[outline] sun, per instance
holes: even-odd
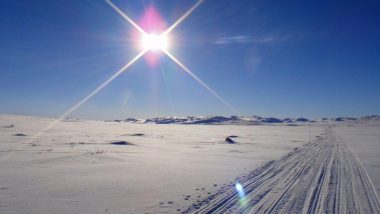
[[[168,47],[168,39],[166,35],[148,34],[144,34],[142,37],[141,41],[141,45],[144,50],[155,51],[166,51]]]

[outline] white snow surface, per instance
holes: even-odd
[[[339,137],[340,135],[341,140],[349,145],[351,149],[355,152],[367,171],[377,191],[378,195],[380,195],[380,121],[378,116],[377,120],[364,121],[357,123],[352,122],[344,123],[337,124],[335,129]]]
[[[221,188],[227,188],[235,183],[237,177],[245,176],[274,160],[281,160],[296,149],[325,135],[325,125],[319,122],[300,126],[272,125],[211,125],[145,124],[76,120],[69,120],[61,122],[31,142],[27,140],[55,120],[53,119],[12,115],[0,115],[0,213],[157,213],[193,212],[194,204],[205,201],[212,195],[224,197],[220,192]],[[340,140],[346,142],[361,162],[354,164],[363,164],[372,182],[379,193],[380,186],[380,138],[379,121],[338,123],[334,124],[334,131]],[[236,144],[225,143],[225,138],[232,135],[238,136],[233,138]],[[112,142],[126,143],[126,145],[113,145]],[[211,207],[216,203],[210,202]]]

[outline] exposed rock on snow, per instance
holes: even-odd
[[[231,138],[233,137],[226,137],[225,142],[229,143],[230,144],[235,144],[238,143]]]
[[[124,134],[120,136],[145,136],[145,134],[141,133],[136,133],[134,134]]]
[[[227,137],[231,138],[238,138],[238,136],[236,135],[231,135]]]
[[[115,142],[111,142],[110,144],[117,145],[136,145],[125,141],[113,141]]]

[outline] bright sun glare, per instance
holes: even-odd
[[[160,50],[164,51],[167,50],[168,46],[168,41],[167,36],[163,35],[149,34],[147,34],[142,36],[142,46],[144,50],[148,50],[155,51]]]

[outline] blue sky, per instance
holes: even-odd
[[[241,112],[247,115],[255,115],[285,117],[290,116],[320,117],[357,116],[380,113],[380,14],[380,3],[375,1],[301,1],[207,0],[171,33],[173,40],[170,51],[200,78]],[[0,113],[9,113],[51,116],[59,116],[93,90],[138,53],[135,42],[131,38],[132,26],[122,18],[106,2],[93,0],[71,1],[66,0],[46,1],[3,1],[0,10],[0,50]],[[76,117],[100,119],[186,115],[230,115],[234,114],[172,61],[162,54],[158,66],[151,66],[142,58],[72,115]],[[177,20],[196,1],[158,0],[113,0],[116,5],[135,20],[140,20],[147,5],[153,5],[169,25]]]

